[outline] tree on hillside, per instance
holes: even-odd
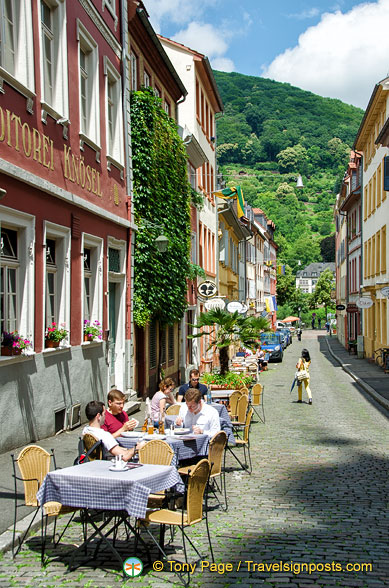
[[[276,290],[277,300],[277,305],[282,305],[289,304],[292,299],[294,292],[296,288],[295,281],[295,276],[292,275],[292,271],[290,266],[286,266],[286,271],[285,275],[278,275],[277,278]]]
[[[324,305],[326,310],[326,316],[327,314],[327,307],[333,307],[334,303],[331,297],[331,290],[333,290],[335,286],[335,282],[334,278],[333,273],[330,269],[326,269],[320,276],[318,280],[314,291],[312,295],[312,302],[316,305]]]
[[[294,172],[305,173],[306,169],[307,155],[307,151],[304,147],[298,144],[293,147],[288,147],[277,154],[277,158],[279,166],[280,172]]]
[[[335,234],[333,234],[321,240],[320,244],[320,248],[323,262],[335,262]]]

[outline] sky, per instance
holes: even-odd
[[[323,96],[335,98],[365,109],[376,84],[389,74],[389,0],[364,1],[352,0],[241,0],[144,0],[154,31],[207,55],[214,69],[228,72],[235,71],[246,75],[261,76],[288,83]]]

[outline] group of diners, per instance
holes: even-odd
[[[174,380],[168,377],[162,380],[159,386],[159,390],[154,395],[151,401],[151,415],[156,427],[160,418],[164,414],[167,405],[180,403],[179,413],[175,420],[175,426],[187,428],[195,435],[205,434],[210,438],[221,430],[219,414],[216,409],[205,402],[207,387],[199,382],[200,374],[197,369],[190,371],[189,382],[180,387],[176,399],[173,394],[175,386]],[[130,461],[147,441],[139,441],[134,448],[126,449],[119,445],[118,438],[125,432],[134,430],[138,423],[135,419],[130,419],[124,410],[125,396],[122,392],[113,388],[108,394],[108,409],[103,402],[94,400],[88,403],[85,409],[85,413],[88,420],[88,425],[84,427],[82,435],[91,434],[97,439],[102,441],[106,454],[114,456],[121,456],[123,461]]]

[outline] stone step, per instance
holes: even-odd
[[[141,402],[139,401],[129,400],[131,401],[127,401],[124,406],[124,411],[129,415],[133,414],[139,411],[141,406]]]

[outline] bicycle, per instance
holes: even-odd
[[[383,347],[379,348],[374,351],[374,360],[376,364],[380,367],[384,368],[385,372],[389,371],[389,348]]]

